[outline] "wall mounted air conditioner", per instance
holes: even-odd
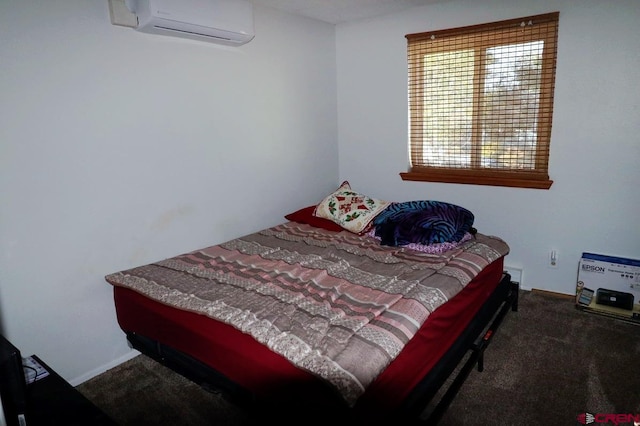
[[[255,36],[253,21],[253,4],[248,0],[128,0],[127,4],[130,10],[137,15],[138,24],[136,29],[141,32],[187,38],[203,41],[207,41],[236,46],[242,45],[252,40]]]

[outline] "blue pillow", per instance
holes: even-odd
[[[381,245],[400,246],[412,243],[427,245],[439,243],[460,241],[466,233],[474,231],[473,226],[474,216],[468,209],[452,204],[438,201],[426,200],[397,203],[393,203],[384,210],[374,219],[375,235],[381,238]]]

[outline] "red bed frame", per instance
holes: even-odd
[[[379,377],[371,384],[353,407],[349,408],[323,383],[312,374],[296,367],[284,358],[231,326],[199,314],[174,308],[152,300],[134,291],[121,287],[113,287],[118,322],[132,347],[206,388],[215,389],[234,402],[249,407],[286,412],[320,413],[323,417],[375,422],[386,420],[407,422],[420,421],[429,424],[437,423],[469,373],[477,365],[481,371],[483,353],[507,312],[517,310],[518,287],[503,270],[503,257],[489,265],[456,296],[432,313],[418,333]],[[452,383],[449,379],[455,369],[457,374]],[[448,390],[443,388],[446,382],[450,383]],[[469,353],[465,364],[460,363]]]

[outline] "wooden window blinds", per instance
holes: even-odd
[[[407,35],[409,109],[410,113],[409,171],[400,175],[405,180],[448,182],[548,189],[554,181],[549,180],[548,169],[557,47],[557,37],[559,12],[466,27]]]

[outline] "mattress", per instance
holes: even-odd
[[[346,231],[337,233],[323,230],[307,225],[289,222],[221,245],[188,253],[153,264],[154,269],[172,269],[173,281],[186,280],[187,284],[178,291],[155,283],[165,279],[164,273],[145,277],[146,270],[136,268],[107,276],[107,281],[114,285],[114,298],[119,325],[126,332],[147,337],[177,350],[209,366],[262,401],[340,409],[346,408],[370,418],[396,411],[422,378],[437,364],[497,287],[503,273],[503,260],[509,248],[500,238],[479,235],[459,249],[442,255],[421,253],[404,248],[382,247],[368,236],[357,235]],[[377,276],[387,276],[397,284],[397,271],[390,273],[384,272],[385,265],[395,265],[411,271],[410,277],[431,276],[440,283],[434,287],[444,300],[418,316],[426,317],[379,373],[351,401],[325,376],[312,369],[306,368],[282,351],[266,345],[236,323],[228,322],[188,303],[193,295],[189,275],[196,271],[202,279],[202,264],[219,272],[208,277],[220,282],[219,267],[229,273],[231,253],[238,251],[255,259],[278,258],[279,277],[286,276],[289,285],[292,276],[306,276],[311,283],[319,277],[300,270],[298,261],[304,256],[310,269],[334,277],[333,285],[346,286],[344,282],[336,283],[335,262],[360,270],[372,261]],[[234,285],[238,285],[237,278],[249,279],[244,272],[232,271]],[[387,331],[396,332],[404,326],[393,323]],[[318,267],[322,259],[332,259],[327,266]],[[256,255],[254,247],[269,248]],[[357,281],[352,272],[346,275],[351,277],[350,285]],[[408,299],[419,297],[410,292]],[[283,272],[287,265],[297,265]],[[366,364],[368,357],[361,357]]]

